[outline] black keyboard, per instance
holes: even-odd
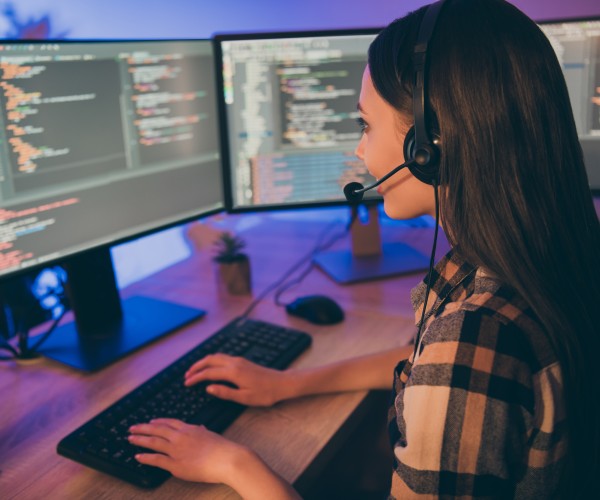
[[[191,365],[208,354],[221,353],[244,357],[256,363],[276,369],[284,369],[311,344],[311,337],[305,333],[261,321],[236,319],[160,372],[60,441],[57,448],[58,453],[85,465],[117,477],[138,486],[149,488],[156,487],[170,477],[170,473],[158,468],[140,464],[133,456],[144,449],[131,445],[127,440],[129,427],[133,424],[147,422],[154,418],[175,418],[193,424],[201,424],[215,432],[223,432],[241,413],[245,407],[239,404],[214,398],[205,392],[206,383],[188,387],[183,386],[184,375]]]

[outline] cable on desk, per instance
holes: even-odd
[[[276,297],[277,301],[281,294],[291,286],[286,286],[286,281],[299,269],[308,261],[312,259],[317,252],[327,249],[335,242],[349,232],[357,217],[357,211],[353,211],[350,220],[343,231],[335,235],[325,243],[322,243],[323,238],[340,222],[337,219],[327,226],[323,232],[318,237],[315,246],[304,256],[300,259],[277,280],[266,288],[248,307],[240,317],[240,320],[245,320],[256,306],[273,290],[281,286],[285,287]],[[292,283],[296,284],[306,277],[313,267],[312,261],[307,269],[301,275],[300,281],[297,280]],[[277,305],[286,305],[280,303],[276,301]]]
[[[281,295],[294,286],[302,282],[315,266],[313,259],[314,255],[319,252],[327,249],[337,241],[348,233],[356,220],[358,215],[357,211],[353,210],[349,223],[345,227],[344,231],[334,235],[329,241],[322,243],[320,241],[327,232],[323,232],[319,237],[315,246],[308,257],[303,260],[305,262],[310,259],[310,261],[306,269],[301,273],[294,280],[282,283],[276,291],[274,298],[276,305],[284,307],[286,304],[280,301]]]

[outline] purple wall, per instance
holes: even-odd
[[[14,30],[15,25],[34,27],[34,32],[50,37],[65,35],[71,38],[181,38],[208,37],[216,31],[296,30],[373,26],[382,26],[405,13],[429,2],[428,0],[371,0],[265,0],[107,0],[83,2],[79,0],[0,0],[0,36]],[[539,20],[569,17],[600,16],[600,0],[512,0],[514,4],[534,19]],[[12,17],[1,14],[7,6],[15,11]],[[40,28],[40,22],[44,23],[46,14],[49,22]]]

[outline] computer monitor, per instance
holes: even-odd
[[[353,154],[362,134],[356,122],[358,115],[357,106],[368,49],[378,30],[341,30],[321,32],[261,33],[216,36],[217,61],[222,63],[218,73],[222,86],[221,100],[223,124],[226,205],[229,211],[244,211],[347,204],[342,187],[355,180],[364,184],[374,182],[363,162]],[[381,199],[374,190],[365,195],[366,202],[371,204],[370,226],[355,225],[353,236],[353,253],[344,250],[320,252],[314,261],[339,283],[346,283],[428,268],[428,258],[405,244],[381,245],[375,204]],[[368,233],[362,237],[357,236],[359,230]]]
[[[578,133],[582,147],[589,179],[590,187],[594,193],[600,194],[600,18],[594,19],[576,19],[561,21],[551,21],[540,23],[541,28],[549,39],[556,53],[563,70],[567,85]]]
[[[134,297],[121,301],[117,288],[110,253],[110,246],[224,209],[220,153],[219,126],[213,45],[210,40],[130,41],[50,42],[0,41],[0,255],[0,280],[56,263],[62,263],[68,272],[68,289],[76,321],[57,329],[42,347],[42,354],[82,369],[94,370],[155,338],[203,315],[201,310],[143,297]]]

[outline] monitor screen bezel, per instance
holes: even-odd
[[[560,24],[581,22],[594,21],[600,21],[600,14],[596,16],[590,16],[569,18],[547,19],[542,20],[534,21],[537,25],[548,24]]]
[[[30,274],[55,265],[62,265],[74,256],[117,246],[129,242],[169,229],[213,215],[226,212],[225,191],[222,179],[221,207],[198,211],[192,215],[186,216],[170,222],[158,224],[150,228],[115,238],[102,243],[90,245],[84,248],[68,251],[56,257],[24,267],[0,273],[0,280],[8,280]],[[4,45],[11,44],[17,45],[78,44],[100,44],[104,45],[126,43],[140,44],[153,43],[203,43],[212,48],[213,68],[216,58],[213,38],[189,38],[187,39],[69,39],[61,40],[17,39],[2,39],[0,43]],[[221,115],[218,101],[216,109],[219,133],[221,135]],[[218,79],[215,73],[214,85],[217,96],[219,95]],[[222,148],[220,143],[217,150],[222,155]],[[223,164],[220,172],[224,171]]]
[[[309,31],[244,32],[228,33],[217,33],[213,36],[217,83],[219,91],[218,100],[221,131],[221,154],[223,170],[223,182],[225,198],[225,206],[228,213],[240,213],[300,209],[341,206],[348,205],[348,201],[342,200],[298,202],[294,202],[279,204],[266,204],[250,206],[234,206],[232,172],[229,137],[228,119],[224,93],[222,42],[246,40],[262,40],[290,38],[302,38],[336,36],[371,35],[376,35],[384,28],[379,27],[340,29]],[[371,205],[382,203],[382,198],[371,198],[361,203]]]

